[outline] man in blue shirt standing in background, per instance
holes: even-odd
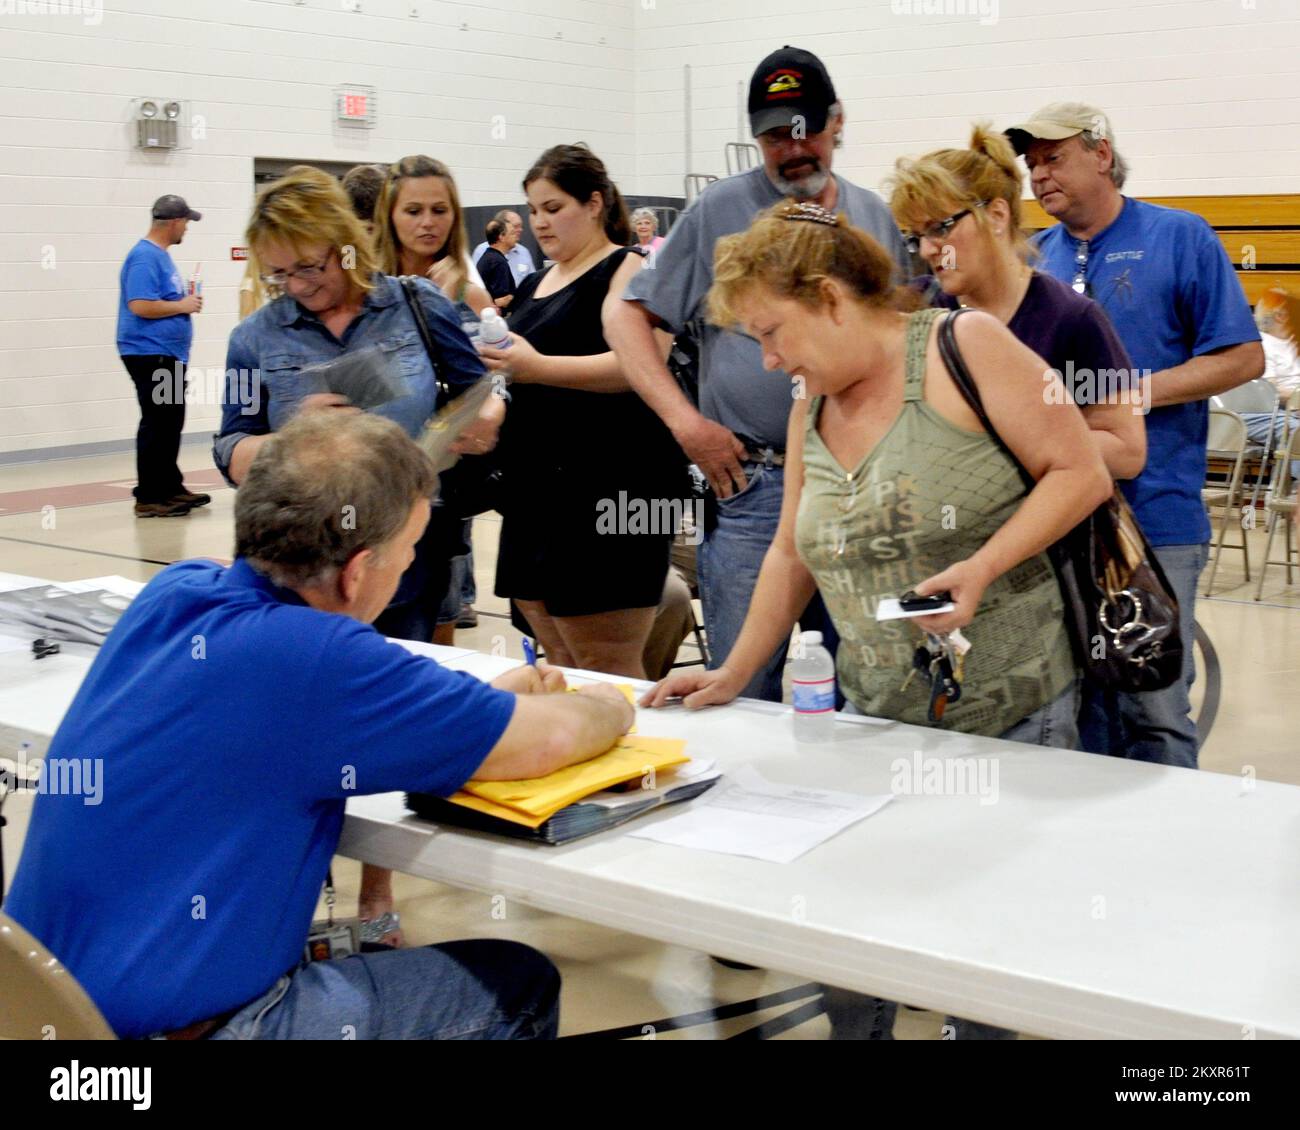
[[[1217,235],[1200,216],[1123,196],[1127,165],[1118,152],[1108,118],[1099,108],[1079,103],[1055,103],[1005,132],[1028,166],[1032,191],[1047,214],[1060,221],[1038,237],[1039,267],[1102,305],[1146,384],[1148,459],[1143,473],[1121,485],[1177,595],[1184,646],[1184,679],[1164,691],[1118,695],[1085,683],[1080,732],[1085,750],[1195,768],[1198,744],[1188,696],[1194,675],[1193,646],[1194,605],[1199,575],[1207,559],[1210,528],[1200,494],[1206,478],[1207,398],[1258,377],[1265,367],[1260,337],[1243,291]]]
[[[186,515],[190,509],[210,502],[210,496],[185,491],[177,460],[185,415],[185,370],[192,340],[191,315],[202,309],[202,297],[199,293],[189,294],[167,250],[183,240],[189,221],[202,219],[179,195],[163,195],[153,204],[151,230],[129,252],[121,270],[117,341],[118,351],[135,387],[142,418],[137,433],[136,517],[166,517]]]

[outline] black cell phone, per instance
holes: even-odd
[[[920,596],[913,590],[908,590],[899,597],[899,605],[902,610],[912,612],[934,610],[952,602],[951,594],[946,591],[927,596]]]

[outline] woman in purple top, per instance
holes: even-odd
[[[969,149],[941,149],[914,160],[897,161],[889,203],[910,251],[926,260],[940,289],[935,304],[973,307],[993,314],[1058,373],[1082,411],[1109,471],[1117,479],[1133,478],[1144,468],[1146,454],[1144,415],[1147,389],[1135,375],[1129,357],[1101,307],[1063,283],[1030,267],[1032,251],[1021,229],[1022,175],[1007,138],[983,124],[975,125]],[[1044,390],[1055,387],[1045,379]]]

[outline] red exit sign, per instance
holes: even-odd
[[[376,92],[372,87],[350,85],[335,87],[336,122],[341,125],[351,127],[370,128],[374,126],[376,119]]]
[[[247,261],[249,249],[245,247],[232,247],[230,255],[232,261]]]

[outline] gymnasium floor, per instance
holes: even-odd
[[[509,938],[530,943],[549,955],[564,974],[561,1035],[625,1029],[621,1036],[702,1039],[730,1037],[769,1021],[774,1038],[825,1038],[828,1028],[823,1016],[783,1028],[815,990],[798,978],[776,972],[731,970],[700,954],[509,903],[504,920],[493,917],[490,897],[398,874],[394,885],[408,945],[472,936]],[[132,513],[133,455],[129,453],[41,463],[0,465],[0,570],[62,581],[112,574],[145,581],[170,562],[199,555],[228,560],[232,552],[234,495],[212,468],[206,442],[183,446],[180,460],[189,488],[213,494],[212,504],[180,519],[136,520]],[[1212,598],[1198,600],[1197,617],[1212,639],[1222,670],[1221,700],[1213,729],[1201,752],[1201,770],[1239,775],[1249,766],[1258,778],[1300,785],[1296,690],[1300,677],[1300,571],[1288,587],[1285,568],[1269,568],[1261,602],[1254,602],[1254,581],[1245,582],[1240,551],[1224,551]],[[508,623],[505,602],[491,593],[500,520],[491,515],[476,519],[474,537],[479,627],[457,632],[457,644],[489,652],[496,636],[504,637],[507,654],[520,655],[519,636]],[[942,1017],[925,1011],[900,1010],[895,1035],[903,1039],[939,1039]],[[359,864],[338,859],[335,872],[342,907],[354,903]],[[1250,532],[1252,579],[1263,549],[1263,530]],[[711,1010],[737,1003],[736,1016],[715,1017]],[[682,1017],[680,1029],[658,1022]],[[1280,537],[1274,541],[1274,558],[1281,557]],[[680,658],[695,656],[688,643]]]

